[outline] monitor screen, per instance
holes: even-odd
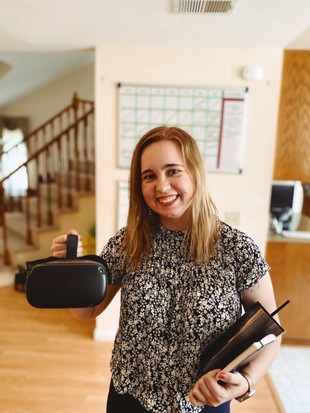
[[[275,219],[281,223],[282,229],[287,230],[295,230],[299,224],[300,219],[302,210],[303,202],[303,190],[302,185],[300,181],[273,181],[272,186],[270,206],[270,213],[272,218]]]
[[[294,188],[294,184],[290,185],[291,184],[273,183],[272,187],[271,200],[270,211],[272,215],[278,218],[284,213],[291,209],[293,205]]]

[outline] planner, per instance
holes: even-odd
[[[260,352],[285,332],[284,328],[272,317],[290,302],[288,300],[270,314],[258,301],[249,309],[227,330],[203,349],[200,361],[200,369],[202,374],[214,369],[222,369],[228,371],[236,370],[240,369],[252,359],[257,356]]]
[[[278,338],[273,334],[268,334],[268,335],[264,337],[260,340],[250,345],[247,349],[242,352],[223,369],[223,371],[227,371],[229,372],[234,371],[240,369],[240,370],[247,364],[256,356],[258,352],[262,350],[267,346],[276,340]]]

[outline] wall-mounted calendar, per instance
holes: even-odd
[[[129,168],[134,147],[141,136],[154,127],[162,125],[177,126],[185,130],[196,140],[202,154],[208,172],[219,172],[238,173],[242,172],[245,120],[246,98],[248,90],[243,87],[228,88],[157,86],[149,85],[119,84],[118,109],[118,167]]]

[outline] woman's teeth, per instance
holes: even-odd
[[[172,196],[160,199],[159,200],[160,203],[168,203],[174,201],[177,197],[177,195],[173,195],[175,196]]]

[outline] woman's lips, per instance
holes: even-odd
[[[172,195],[164,197],[161,197],[157,199],[159,203],[164,205],[168,205],[172,203],[177,199],[178,195],[176,194],[177,195]]]

